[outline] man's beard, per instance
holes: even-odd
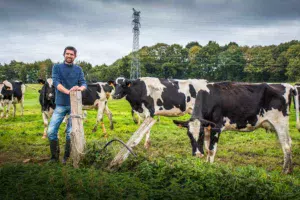
[[[65,61],[66,63],[71,64],[72,64],[74,60],[71,58],[66,58]]]

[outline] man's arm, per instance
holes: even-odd
[[[71,90],[66,89],[62,84],[58,84],[57,89],[61,92],[66,94],[69,95]]]
[[[59,75],[59,69],[57,65],[54,65],[52,69],[52,75],[53,83],[54,87],[58,89],[59,91],[63,93],[68,94],[70,93],[70,91],[64,87],[61,83],[62,83],[61,80],[60,76]]]

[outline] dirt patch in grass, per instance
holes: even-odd
[[[22,164],[31,163],[44,163],[48,161],[49,160],[49,156],[35,157],[21,157],[16,154],[15,154],[8,152],[1,152],[0,157],[0,166],[2,166],[9,163],[11,164],[13,163],[17,164],[24,163]]]

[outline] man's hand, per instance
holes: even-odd
[[[86,88],[84,86],[78,87],[80,86],[74,86],[68,91],[84,91]]]
[[[80,91],[79,88],[79,86],[74,86],[69,90],[72,91]]]

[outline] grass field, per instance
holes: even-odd
[[[289,175],[282,174],[283,154],[279,143],[275,134],[261,129],[249,133],[235,132],[225,132],[221,134],[216,157],[214,164],[207,164],[204,159],[192,157],[190,144],[185,129],[180,129],[172,123],[173,118],[161,117],[159,122],[153,126],[151,134],[151,147],[147,151],[143,146],[143,140],[134,150],[138,158],[130,156],[119,170],[111,171],[106,170],[107,165],[122,146],[115,144],[111,145],[107,151],[98,153],[107,141],[99,127],[97,133],[92,133],[92,129],[95,122],[96,110],[88,111],[88,116],[84,126],[87,143],[86,149],[87,153],[78,170],[73,168],[70,161],[67,165],[47,163],[50,153],[48,141],[42,139],[43,125],[40,106],[38,102],[38,92],[32,88],[40,89],[41,85],[32,85],[26,88],[24,117],[20,117],[20,105],[17,106],[17,114],[16,118],[0,119],[0,199],[156,199],[293,199],[300,199],[300,133],[296,130],[294,109],[291,109],[290,126],[290,132],[293,142],[292,148],[294,172]],[[113,114],[115,130],[109,130],[109,123],[107,117],[103,118],[108,132],[108,140],[116,137],[126,142],[138,127],[132,120],[130,113],[130,105],[124,100],[109,100],[109,107]],[[63,151],[64,141],[63,125],[60,131],[61,142],[60,146]],[[187,115],[177,119],[189,119]],[[30,160],[24,163],[26,159]]]

